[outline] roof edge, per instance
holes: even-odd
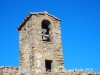
[[[28,21],[31,16],[34,15],[45,15],[45,14],[51,17],[52,17],[57,20],[61,22],[61,20],[54,16],[50,14],[47,13],[49,12],[44,11],[46,12],[30,12],[28,16],[25,17],[23,21],[17,28],[18,31],[21,30],[21,29],[24,25],[26,22],[27,21]]]

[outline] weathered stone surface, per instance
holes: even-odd
[[[57,60],[63,60],[62,51],[60,48],[61,48],[61,40],[60,36],[61,38],[60,33],[61,35],[60,31],[60,27],[59,27],[60,25],[57,19],[54,19],[54,18],[47,15],[48,14],[40,15],[38,13],[37,17],[36,15],[32,15],[31,18],[32,19],[27,20],[26,26],[25,24],[22,28],[21,30],[20,28],[20,33],[21,31],[20,36],[22,38],[19,38],[24,40],[22,41],[21,39],[20,43],[21,45],[20,47],[22,51],[25,54],[21,54],[21,57],[23,57],[23,60],[21,60],[21,63],[25,63],[22,65],[21,66],[25,68],[29,67],[29,63],[31,65],[30,67],[34,66],[38,67],[42,67],[45,68],[45,60],[50,60],[54,61],[52,63],[52,69],[56,69],[60,66],[57,64],[59,64],[62,62]],[[51,29],[50,32],[50,36],[53,37],[51,42],[43,42],[42,39],[42,30],[41,28],[42,22],[44,19],[48,20],[50,23],[49,28]],[[57,53],[59,56],[59,53],[61,57],[57,57]],[[31,54],[30,55],[30,50],[33,53]],[[35,71],[37,72],[39,71],[40,72],[39,68],[38,70]],[[33,47],[33,49],[29,49],[31,48],[29,47]],[[63,66],[65,65],[61,64],[60,67],[61,65]],[[35,58],[32,58],[33,56]],[[32,38],[33,36],[33,40]],[[30,56],[31,58],[29,58]],[[23,31],[25,32],[22,32]],[[32,43],[32,46],[31,45]]]

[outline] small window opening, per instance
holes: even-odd
[[[52,65],[51,67],[52,63],[52,60],[45,60],[45,64],[46,72],[51,72],[51,71]]]
[[[42,41],[46,41],[50,42],[50,37],[49,33],[50,29],[49,28],[50,22],[47,20],[43,20],[42,23]]]

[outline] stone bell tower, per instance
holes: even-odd
[[[18,27],[19,35],[20,52],[20,67],[26,69],[30,69],[32,73],[34,73],[36,75],[40,74],[41,75],[41,73],[58,73],[60,74],[62,71],[62,70],[64,67],[63,55],[62,50],[61,34],[60,25],[60,20],[52,15],[51,15],[46,12],[31,12],[24,20],[20,26]]]

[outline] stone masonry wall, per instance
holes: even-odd
[[[24,27],[22,27],[22,28],[19,32],[20,36],[19,34],[20,40],[20,63],[21,67],[27,68],[31,69],[29,68],[38,67],[43,67],[44,69],[45,65],[45,59],[49,60],[53,60],[52,68],[55,69],[59,67],[60,69],[64,68],[63,65],[64,64],[63,61],[62,45],[61,38],[60,26],[60,22],[51,17],[50,17],[46,15],[32,15],[29,20],[25,23]],[[42,32],[41,32],[42,30],[41,25],[43,20],[47,20],[50,21],[51,25],[50,26],[51,30],[50,33],[51,37],[49,38],[51,38],[51,42],[50,43],[46,42],[43,42],[42,39]],[[42,55],[41,58],[36,56],[41,55]],[[33,71],[35,72],[39,71],[40,72],[39,68],[38,70]]]
[[[2,67],[4,66],[0,67],[0,75],[34,75],[29,73],[28,73],[25,71],[23,71],[17,67]],[[66,70],[66,72],[65,70],[63,74],[60,74],[60,72],[53,72],[43,73],[39,75],[100,75],[100,73],[95,72],[91,72],[77,71],[70,71]]]
[[[19,75],[18,70],[20,70],[16,67],[0,67],[0,75]]]

